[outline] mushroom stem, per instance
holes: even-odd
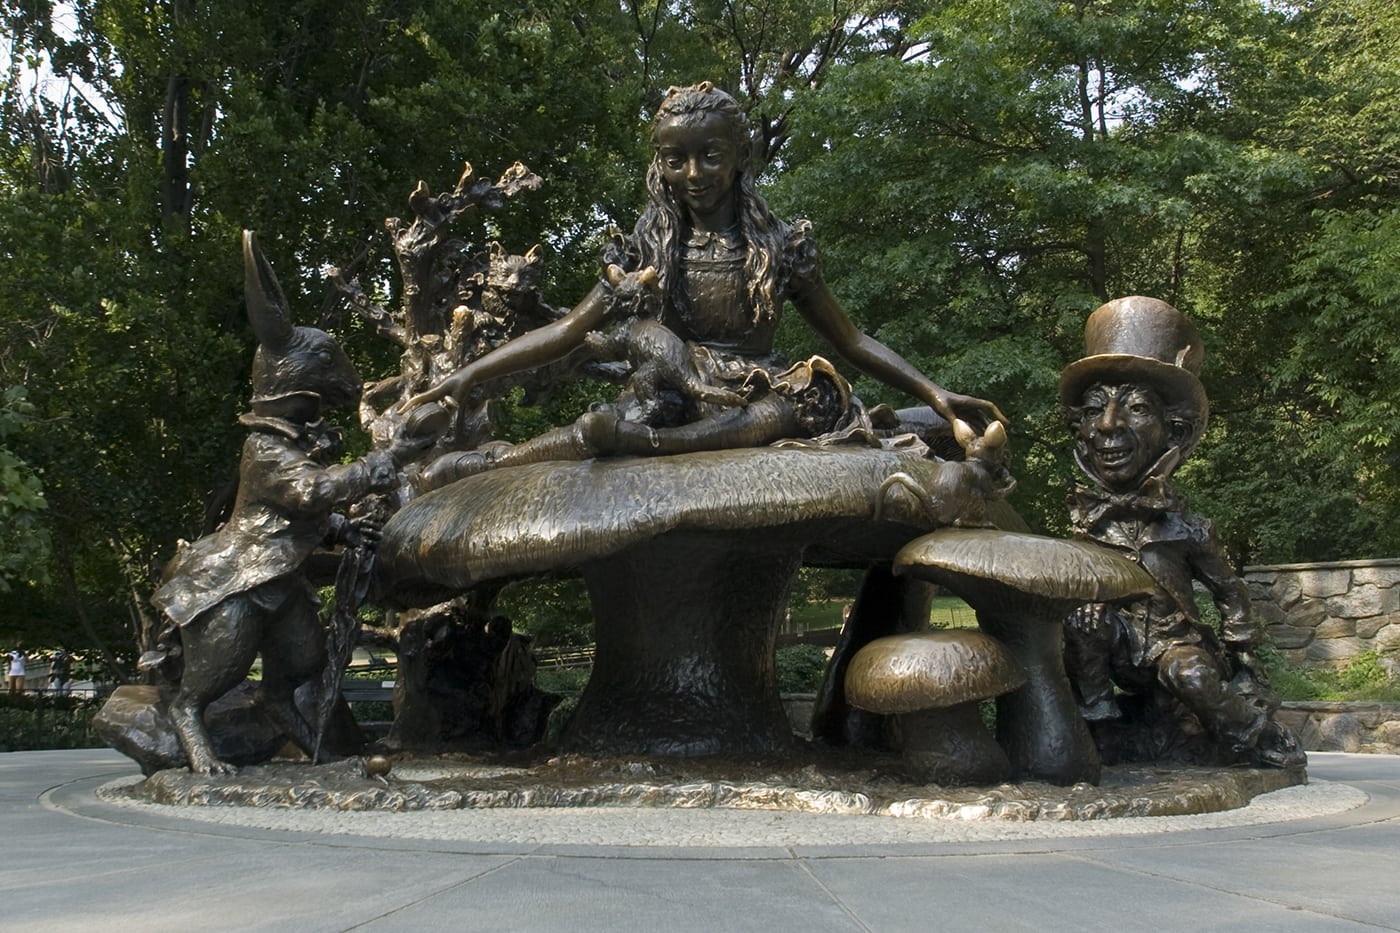
[[[921,782],[949,785],[994,784],[1006,781],[1012,770],[1008,756],[993,738],[981,721],[979,703],[974,701],[945,708],[898,714],[897,721],[902,735],[903,757],[912,777]]]
[[[583,566],[594,614],[596,643],[593,673],[560,743],[565,750],[584,754],[693,756],[776,752],[792,744],[792,731],[778,695],[774,651],[790,584],[800,562],[801,543],[781,546],[762,534],[734,538],[706,532],[677,532]]]
[[[984,632],[999,640],[1027,673],[1026,685],[997,698],[997,738],[1009,758],[1013,776],[1035,778],[1062,785],[1084,782],[1098,784],[1102,765],[1092,736],[1079,713],[1063,664],[1063,618],[1067,611],[1062,601],[1027,599],[1017,612],[1006,606],[978,610],[979,625]]]
[[[861,648],[878,638],[927,629],[934,588],[926,582],[909,576],[894,576],[888,564],[877,564],[866,570],[859,593],[843,626],[815,700],[811,725],[812,737],[829,745],[873,749],[886,749],[885,716],[851,706],[845,696],[845,678],[851,660]]]

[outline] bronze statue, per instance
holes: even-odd
[[[630,235],[615,234],[604,252],[605,276],[573,310],[470,361],[397,409],[407,424],[442,425],[444,410],[473,411],[502,384],[545,366],[565,368],[583,358],[626,362],[631,380],[618,399],[520,445],[461,445],[413,471],[418,497],[387,524],[380,572],[387,591],[409,603],[490,581],[508,564],[517,572],[542,573],[562,562],[583,572],[593,603],[599,646],[594,675],[564,737],[567,748],[585,752],[687,754],[780,749],[788,731],[777,702],[771,654],[788,581],[801,560],[829,561],[820,544],[792,529],[813,520],[851,529],[850,561],[888,561],[909,536],[948,523],[986,525],[988,502],[1010,492],[1003,414],[989,402],[948,392],[852,323],[822,278],[808,223],[778,220],[756,189],[747,120],[734,97],[706,83],[669,91],[653,121],[648,203]],[[866,411],[831,362],[817,356],[791,366],[773,351],[780,314],[787,302],[850,363],[931,406],[922,421],[969,457],[966,463],[940,463],[896,416],[892,425]],[[693,581],[684,597],[674,589],[676,566]],[[783,440],[814,448],[808,451],[761,450]]]
[[[543,181],[518,162],[493,181],[479,176],[468,162],[453,188],[433,194],[421,180],[408,199],[414,219],[389,218],[386,222],[401,278],[401,305],[394,311],[376,304],[347,269],[331,268],[329,277],[352,311],[379,335],[401,348],[399,373],[368,386],[361,399],[360,419],[378,449],[389,449],[404,434],[432,435],[440,452],[475,447],[491,439],[492,427],[486,402],[450,414],[436,406],[426,407],[406,419],[398,404],[491,349],[562,315],[539,296],[543,252],[537,245],[522,255],[512,254],[497,242],[480,251],[452,233],[454,225],[481,211],[499,211],[512,198],[538,188]],[[554,373],[548,371],[489,388],[495,395],[522,384],[528,398],[546,391]]]
[[[844,379],[820,356],[790,367],[774,355],[773,344],[783,303],[788,302],[854,366],[927,403],[950,423],[958,415],[978,426],[1005,419],[994,404],[943,390],[892,350],[856,329],[822,278],[806,222],[785,223],[774,216],[755,187],[748,122],[736,99],[707,83],[671,90],[656,113],[652,133],[654,156],[647,173],[649,202],[630,237],[617,238],[605,259],[630,275],[653,269],[660,298],[654,320],[689,346],[699,373],[724,396],[688,386],[689,395],[703,397],[698,407],[682,404],[670,421],[655,424],[658,405],[633,405],[629,399],[515,447],[450,456],[427,470],[429,487],[494,467],[618,454],[661,455],[764,445],[785,438],[817,438],[860,431],[863,416]],[[480,357],[406,403],[409,410],[432,403],[465,404],[485,383],[562,359],[614,324],[619,315],[612,282],[604,279],[567,314]],[[639,421],[628,415],[633,409],[645,412]]]
[[[626,361],[631,382],[616,401],[518,446],[495,444],[449,451],[414,472],[420,497],[385,526],[389,558],[381,568],[389,589],[403,596],[423,585],[472,586],[491,579],[505,550],[539,573],[570,549],[563,542],[596,538],[601,551],[584,566],[599,632],[598,666],[565,738],[572,750],[707,754],[723,748],[754,750],[780,748],[784,726],[772,681],[773,624],[795,564],[812,543],[780,529],[799,522],[812,494],[823,500],[815,510],[860,526],[861,552],[885,560],[911,534],[949,522],[985,524],[987,500],[1010,491],[1002,413],[991,403],[945,391],[892,350],[856,329],[823,280],[807,224],[779,221],[756,190],[747,120],[734,97],[706,83],[670,90],[654,118],[647,205],[630,236],[614,235],[604,253],[606,275],[569,313],[485,353],[399,408],[426,425],[443,424],[438,408],[472,411],[504,382],[544,366],[560,367],[584,357]],[[859,465],[872,485],[827,478],[798,498],[787,485],[821,468],[804,456],[743,456],[777,441],[880,444],[874,423],[831,362],[817,356],[791,366],[773,352],[779,317],[787,301],[853,365],[930,405],[943,433],[960,420],[968,464],[922,460],[923,443]],[[712,514],[687,518],[707,540],[723,537],[745,571],[712,557],[687,533],[671,537],[660,491],[676,487],[666,501],[688,515],[716,496],[701,474],[745,477],[732,498],[784,502],[769,513],[752,504],[738,510],[761,528],[730,529],[733,520],[716,501]],[[635,474],[647,477],[647,506],[633,513],[629,494],[595,516],[582,497],[535,508],[541,497],[524,489],[542,479],[555,494],[581,478],[565,468],[515,472],[548,462],[648,456],[647,465],[613,461],[587,470],[586,484],[608,492],[610,476],[629,488]],[[673,586],[656,589],[651,573],[684,565],[696,581],[683,624]],[[631,525],[648,528],[646,572],[611,554]],[[513,516],[487,519],[478,499],[486,488],[515,504]],[[550,549],[506,544],[538,517]],[[458,550],[475,542],[486,549],[463,563]],[[727,609],[724,592],[747,580],[733,595],[745,609]],[[853,461],[823,460],[829,470],[858,469]],[[725,677],[698,677],[708,664]],[[760,565],[771,579],[750,580]],[[452,484],[474,476],[470,489]]]
[[[243,448],[237,497],[228,520],[216,532],[179,548],[151,600],[169,622],[160,647],[143,658],[143,666],[162,668],[174,681],[165,708],[192,770],[219,773],[233,767],[215,756],[203,718],[206,707],[242,681],[260,652],[264,665],[258,701],[270,718],[304,750],[312,751],[316,736],[292,699],[297,687],[317,676],[325,664],[325,634],[318,616],[319,600],[301,568],[313,551],[329,541],[351,539],[374,531],[356,527],[336,512],[370,493],[390,490],[398,484],[397,461],[412,448],[375,452],[343,465],[340,434],[321,420],[324,410],[356,404],[362,383],[347,357],[327,333],[310,327],[293,327],[287,302],[251,231],[243,238],[248,316],[258,340],[252,375],[252,411],[239,419],[250,431]]]
[[[1244,757],[1256,763],[1281,768],[1301,767],[1307,761],[1294,736],[1272,717],[1278,704],[1253,653],[1263,634],[1252,614],[1246,584],[1233,573],[1209,521],[1190,511],[1171,485],[1171,476],[1200,440],[1208,419],[1208,400],[1198,375],[1203,357],[1202,341],[1192,322],[1174,308],[1154,298],[1126,297],[1104,304],[1089,317],[1085,333],[1086,355],[1063,370],[1059,394],[1076,441],[1075,460],[1091,483],[1077,487],[1071,506],[1076,535],[1125,553],[1142,565],[1156,581],[1156,592],[1149,598],[1118,608],[1093,603],[1074,612],[1067,627],[1067,664],[1086,719],[1099,725],[1099,736],[1122,735],[1106,724],[1123,719],[1138,731],[1125,754],[1152,758],[1176,754]],[[1204,623],[1192,593],[1196,581],[1206,588],[1223,618],[1220,634]],[[1206,751],[1187,752],[1182,746],[1184,730],[1204,729]]]
[[[631,371],[628,387],[636,410],[623,411],[624,419],[654,426],[697,420],[707,413],[702,407],[706,402],[718,409],[748,405],[745,395],[713,384],[711,374],[694,348],[656,318],[661,296],[655,291],[656,273],[652,267],[626,274],[619,265],[609,264],[606,274],[616,303],[631,302],[635,308],[634,313],[621,312],[621,319],[606,331],[590,333],[586,342],[590,351],[602,360],[624,361]]]
[[[142,664],[165,672],[171,687],[127,694],[103,733],[149,770],[186,760],[194,771],[220,773],[270,752],[246,729],[240,758],[208,723],[260,653],[265,666],[255,705],[313,757],[320,738],[303,711],[315,692],[318,725],[337,698],[338,674],[355,642],[358,601],[369,591],[395,609],[401,672],[392,747],[515,747],[539,741],[555,698],[534,688],[529,643],[491,610],[504,581],[544,573],[581,573],[593,605],[598,643],[592,678],[558,741],[562,750],[590,755],[766,755],[790,750],[793,735],[778,696],[773,650],[792,579],[801,564],[869,568],[866,588],[826,680],[833,691],[847,691],[846,669],[881,628],[926,628],[931,582],[968,594],[985,635],[903,639],[891,667],[897,680],[908,651],[958,649],[938,667],[919,704],[954,707],[951,719],[867,696],[858,711],[828,703],[813,734],[862,746],[874,716],[895,713],[905,754],[925,779],[1097,781],[1100,761],[1086,720],[1154,714],[1154,728],[1182,707],[1226,753],[1285,769],[1305,763],[1251,652],[1258,638],[1242,583],[1230,573],[1208,523],[1184,509],[1168,480],[1199,439],[1207,417],[1199,338],[1183,315],[1153,299],[1127,298],[1095,311],[1085,336],[1089,355],[1066,369],[1061,387],[1086,475],[1074,512],[1083,544],[997,530],[1017,523],[1002,500],[1012,490],[1003,414],[992,403],[944,390],[890,348],[857,330],[824,281],[806,221],[781,222],[756,190],[747,120],[733,97],[705,83],[669,91],[654,119],[647,205],[630,235],[610,238],[601,281],[570,311],[554,309],[539,294],[541,252],[476,251],[446,232],[456,218],[538,187],[540,180],[518,163],[493,183],[466,169],[453,190],[433,197],[422,183],[410,198],[416,220],[389,223],[405,284],[399,315],[374,306],[355,283],[336,279],[358,312],[403,348],[401,371],[360,398],[374,452],[349,464],[321,412],[356,402],[361,380],[328,334],[292,326],[285,298],[251,234],[244,237],[249,316],[259,341],[237,503],[223,528],[179,549],[153,599],[170,623]],[[832,363],[816,356],[791,366],[773,352],[780,314],[787,302],[853,366],[924,402],[923,428],[953,435],[966,460],[941,462],[900,418],[866,411]],[[518,446],[492,440],[488,401],[515,386],[530,396],[589,366],[628,383],[616,401]],[[329,651],[306,563],[317,547],[345,542]],[[1193,580],[1209,586],[1225,618],[1223,640],[1202,622],[1191,596]],[[961,691],[964,648],[998,668],[994,682]],[[975,703],[999,694],[997,738],[983,733]]]

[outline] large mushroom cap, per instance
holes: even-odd
[[[883,637],[866,644],[852,659],[845,680],[846,697],[851,706],[881,714],[898,714],[947,707],[991,698],[1013,690],[1025,683],[1027,677],[998,641],[979,631],[967,629],[949,629]]]
[[[1020,592],[1050,600],[1078,602],[1112,602],[1152,593],[1155,584],[1150,574],[1132,560],[1105,547],[1088,542],[990,529],[944,528],[918,538],[901,549],[894,562],[895,573],[907,573],[958,589],[958,581],[980,580],[993,582]]]
[[[675,531],[769,535],[786,529],[818,552],[849,550],[856,559],[886,559],[916,533],[932,526],[920,507],[886,508],[881,521],[873,520],[881,484],[893,474],[907,474],[925,486],[936,486],[945,464],[900,451],[860,448],[802,449],[755,448],[671,456],[575,462],[544,462],[489,471],[427,493],[407,505],[386,524],[378,551],[379,573],[398,588],[422,582],[461,590],[484,580],[534,573],[565,572]]]

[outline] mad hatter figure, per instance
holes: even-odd
[[[1203,357],[1202,343],[1194,325],[1174,307],[1153,298],[1119,298],[1095,310],[1085,326],[1086,355],[1063,370],[1059,394],[1076,441],[1076,461],[1092,485],[1078,485],[1070,508],[1077,536],[1120,550],[1141,564],[1158,582],[1154,596],[1127,606],[1088,605],[1074,613],[1066,630],[1066,665],[1080,698],[1083,714],[1094,725],[1106,757],[1242,760],[1280,768],[1302,767],[1307,760],[1291,732],[1272,718],[1279,704],[1252,653],[1263,635],[1251,614],[1247,586],[1232,572],[1209,521],[1189,511],[1171,485],[1171,475],[1196,446],[1208,421],[1208,401],[1198,375]],[[1205,585],[1221,614],[1220,633],[1203,622],[1193,596],[1193,580]]]

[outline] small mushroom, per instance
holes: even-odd
[[[904,759],[913,776],[920,781],[950,785],[1000,783],[1012,772],[1008,757],[980,721],[979,703],[1017,688],[1026,682],[1026,675],[998,641],[979,631],[954,629],[889,636],[873,640],[853,656],[844,682],[847,699],[852,706],[875,713],[896,715]]]
[[[364,760],[364,766],[367,776],[377,778],[386,778],[392,769],[392,763],[391,759],[383,755],[373,755]]]
[[[1155,586],[1152,577],[1129,558],[1096,544],[990,529],[950,528],[934,531],[906,545],[897,555],[894,570],[942,585],[975,608],[982,630],[1002,643],[1027,674],[1027,684],[998,699],[998,739],[1011,761],[1013,776],[1035,778],[1066,785],[1081,782],[1097,783],[1101,764],[1091,736],[1080,715],[1063,664],[1063,620],[1073,607],[1087,602],[1116,602],[1149,594]]]

